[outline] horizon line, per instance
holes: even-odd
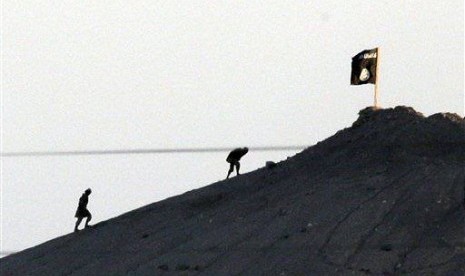
[[[136,154],[154,154],[177,153],[201,153],[224,152],[233,150],[235,147],[214,147],[210,148],[183,148],[175,149],[177,148],[165,149],[140,149],[118,150],[101,150],[67,151],[41,151],[19,152],[4,152],[0,153],[0,157],[22,157],[45,156],[65,156],[88,155],[97,155]],[[280,151],[303,150],[310,146],[308,145],[297,145],[295,146],[273,146],[253,147],[249,147],[249,151]]]

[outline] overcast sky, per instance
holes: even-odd
[[[379,103],[383,108],[406,104],[427,115],[439,112],[453,112],[464,116],[464,0],[435,1],[431,0],[347,1],[336,0],[314,1],[20,1],[3,0],[2,5],[2,152],[103,150],[295,145],[312,145],[351,125],[359,110],[373,103],[373,85],[349,86],[351,57],[365,49],[380,47]],[[89,208],[97,222],[158,200],[215,182],[225,177],[228,167],[225,153],[31,157],[2,157],[1,191],[2,250],[20,250],[72,231],[77,202],[84,189],[91,187],[94,192],[90,198]],[[280,161],[298,151],[251,152],[241,161],[244,173],[262,167],[267,160]]]

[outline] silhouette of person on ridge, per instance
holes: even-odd
[[[239,175],[240,165],[239,160],[248,152],[248,148],[246,147],[243,148],[237,148],[230,152],[226,160],[229,164],[230,162],[230,168],[228,172],[226,180],[227,179],[228,179],[231,173],[233,172],[235,166],[237,175]]]
[[[79,232],[78,227],[82,220],[82,219],[86,217],[87,219],[85,223],[85,228],[89,227],[88,222],[92,219],[92,215],[91,214],[87,208],[88,200],[89,200],[89,196],[92,192],[90,188],[88,188],[82,195],[79,200],[79,203],[75,216],[77,219],[77,221],[75,225],[74,232]]]

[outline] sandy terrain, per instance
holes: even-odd
[[[465,120],[454,114],[437,114],[427,118],[408,107],[397,107],[375,111],[369,108],[361,111],[359,119],[350,127],[271,168],[264,168],[135,210],[96,225],[91,229],[64,236],[4,258],[0,260],[0,275],[191,275],[314,275],[363,274],[386,275],[407,273],[421,275],[465,275]]]

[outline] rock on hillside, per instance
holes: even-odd
[[[140,275],[183,274],[229,275],[234,274],[257,275],[295,275],[376,274],[463,275],[465,271],[465,120],[454,114],[436,114],[427,118],[409,107],[397,107],[393,109],[374,110],[370,108],[361,111],[358,120],[350,127],[288,159],[268,168],[264,168],[141,208],[96,225],[93,229],[63,236],[0,260],[0,275]]]

